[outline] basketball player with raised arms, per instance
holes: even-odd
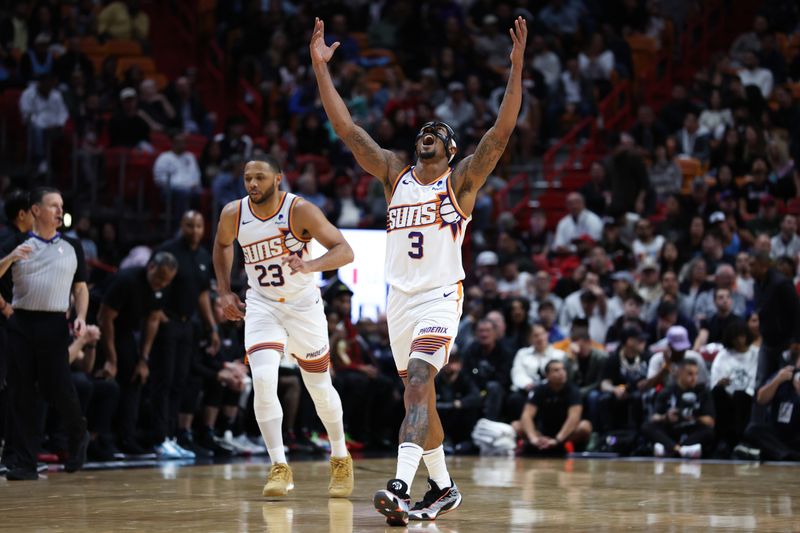
[[[362,128],[355,124],[345,104],[335,88],[327,65],[339,44],[325,45],[323,22],[317,18],[310,44],[310,52],[323,106],[337,134],[351,151],[361,167],[382,182],[388,204],[386,270],[390,290],[387,313],[391,347],[398,371],[404,382],[406,414],[400,429],[396,476],[373,499],[376,510],[386,516],[387,524],[402,526],[413,520],[431,520],[458,507],[462,497],[448,473],[442,446],[443,430],[436,408],[434,377],[446,362],[457,331],[462,308],[461,281],[464,277],[461,254],[461,244],[480,188],[502,155],[516,124],[522,100],[521,79],[527,35],[526,21],[519,16],[510,30],[512,49],[508,81],[496,121],[480,141],[474,153],[451,166],[457,147],[452,128],[443,122],[430,122],[421,127],[415,143],[416,165],[408,166],[392,152],[381,148]],[[410,508],[410,488],[421,458],[426,464],[429,475],[429,489],[421,501]]]
[[[253,379],[255,416],[271,458],[271,467],[262,494],[266,496],[285,496],[294,486],[292,472],[286,461],[282,437],[282,411],[277,392],[280,362],[285,353],[296,359],[304,382],[329,437],[331,446],[329,496],[348,497],[353,489],[352,460],[346,449],[341,399],[333,386],[329,372],[329,352],[327,323],[320,294],[312,273],[333,270],[351,262],[354,256],[351,248],[339,230],[331,224],[317,207],[295,195],[279,191],[278,186],[282,177],[279,163],[270,156],[248,162],[244,170],[244,184],[249,196],[229,203],[223,208],[214,244],[213,257],[220,299],[226,318],[245,321],[245,346]],[[235,239],[242,248],[249,287],[244,304],[231,290],[230,279]],[[310,242],[313,237],[329,251],[317,259],[310,260]]]

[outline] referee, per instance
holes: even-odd
[[[80,336],[86,328],[85,320],[89,300],[83,251],[79,242],[64,237],[58,232],[63,216],[63,200],[58,190],[41,186],[30,193],[30,200],[34,221],[32,231],[13,240],[14,249],[0,261],[0,276],[5,276],[10,268],[13,282],[13,313],[8,324],[10,406],[14,412],[14,442],[17,461],[6,475],[8,480],[38,480],[36,455],[41,437],[35,412],[37,389],[59,412],[68,435],[68,458],[63,465],[68,473],[79,470],[85,462],[89,437],[76,392],[71,380],[68,353],[70,337],[66,314],[70,306],[70,291],[74,295],[76,314],[74,325],[75,335]]]

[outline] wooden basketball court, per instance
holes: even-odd
[[[412,523],[408,531],[496,532],[540,530],[617,531],[624,530],[673,531],[722,529],[730,531],[800,531],[800,466],[774,464],[604,460],[541,460],[466,457],[449,459],[450,471],[465,497],[462,507],[432,523]],[[260,462],[199,466],[183,466],[162,462],[161,467],[81,472],[76,474],[50,473],[37,482],[0,482],[0,531],[82,531],[303,532],[400,531],[404,529],[387,527],[371,505],[372,494],[394,474],[395,459],[371,459],[356,461],[356,488],[350,500],[327,499],[328,464],[321,461],[292,463],[296,488],[285,500],[265,499],[260,496],[268,467]],[[419,500],[426,488],[423,464],[411,492]]]

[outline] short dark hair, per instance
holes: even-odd
[[[157,268],[167,268],[171,270],[176,270],[178,267],[178,262],[174,255],[169,252],[163,251],[159,251],[152,255],[148,261],[147,265],[148,267],[153,266]]]
[[[720,287],[718,286],[713,288],[713,295],[715,299],[716,297],[718,292],[721,291],[727,291],[731,297],[732,295],[733,297],[733,292],[730,288],[726,287]]]
[[[45,196],[49,194],[61,194],[59,190],[52,187],[43,186],[34,188],[30,193],[29,198],[29,205],[32,206],[36,204],[40,204]]]
[[[593,292],[589,290],[584,290],[580,295],[580,299],[581,303],[597,303],[598,299],[597,295]]]
[[[760,251],[751,252],[751,255],[754,260],[759,263],[768,265],[771,264],[771,258],[769,252],[758,250]]]
[[[677,305],[673,302],[669,301],[662,301],[659,305],[657,309],[657,318],[665,318],[675,313],[677,313],[678,309]]]
[[[693,366],[697,367],[699,366],[697,361],[693,359],[688,358],[684,358],[679,364],[679,366],[681,369],[687,366]]]
[[[627,291],[626,291],[623,302],[627,302],[633,300],[636,304],[640,306],[644,305],[644,300],[641,295],[637,292],[632,289]]]
[[[10,193],[6,199],[4,209],[7,221],[12,224],[16,219],[19,213],[23,211],[29,211],[31,206],[28,192],[21,190],[15,190]]]
[[[544,369],[546,375],[549,374],[552,365],[555,364],[559,364],[564,365],[564,361],[557,359],[550,359],[552,360],[548,361]]]
[[[547,308],[551,309],[555,311],[555,306],[552,301],[549,300],[545,300],[539,304],[537,311],[537,313],[544,309],[548,309]]]
[[[280,174],[282,173],[281,167],[279,161],[274,157],[270,155],[266,154],[261,154],[251,159],[250,162],[261,162],[267,164],[275,173]]]

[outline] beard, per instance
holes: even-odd
[[[274,184],[271,188],[261,194],[258,198],[254,199],[252,195],[250,197],[251,201],[257,205],[262,204],[269,200],[275,193],[277,188],[277,184]]]
[[[434,149],[433,151],[419,152],[419,159],[431,159],[435,157],[436,157],[436,153]]]

